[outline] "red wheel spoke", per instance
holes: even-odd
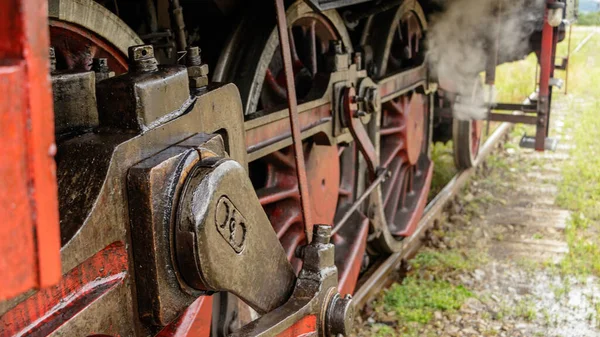
[[[382,160],[381,164],[383,167],[387,167],[395,157],[399,154],[401,150],[405,148],[404,140],[400,139],[385,139],[382,144],[383,149],[381,152],[381,156]]]
[[[267,69],[265,77],[265,80],[269,87],[278,97],[282,99],[286,99],[287,97],[287,93],[284,86],[279,85],[279,84],[273,75],[270,69]]]
[[[403,191],[405,188],[404,184],[406,171],[405,169],[401,169],[398,178],[392,183],[393,185],[391,194],[392,196],[389,201],[385,206],[385,212],[386,218],[388,222],[392,222],[395,216],[395,215],[399,208],[399,201]]]
[[[381,136],[385,136],[403,132],[406,128],[405,124],[400,126],[398,126],[383,128],[380,130],[380,134]]]
[[[262,206],[278,202],[286,199],[291,198],[297,199],[299,197],[299,193],[297,187],[295,186],[291,188],[283,188],[279,186],[270,187],[261,189],[257,191],[257,195]]]
[[[268,160],[271,164],[275,165],[280,168],[287,169],[285,168],[295,170],[295,163],[293,157],[285,154],[280,151],[279,151],[271,153],[267,156],[266,160]]]
[[[279,239],[292,227],[296,224],[301,225],[302,223],[302,218],[298,208],[290,207],[289,208],[281,212],[275,214],[270,217],[270,221],[273,223],[275,231]]]
[[[383,200],[384,205],[387,205],[392,192],[393,188],[395,185],[402,167],[402,162],[400,158],[396,158],[392,163],[389,168],[392,173],[392,176],[390,177],[390,181],[394,183],[385,184],[382,190],[382,194],[384,198],[384,202]]]

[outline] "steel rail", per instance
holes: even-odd
[[[509,132],[513,124],[506,122],[499,125],[489,137],[481,148],[473,168],[459,172],[453,178],[426,206],[423,216],[420,221],[418,227],[412,236],[405,239],[402,251],[393,254],[388,257],[373,269],[370,273],[366,274],[364,279],[359,280],[359,284],[358,289],[354,295],[353,300],[356,308],[362,308],[371,297],[381,291],[389,280],[389,276],[399,269],[402,262],[414,256],[420,247],[423,238],[427,230],[433,225],[434,221],[454,195],[459,191],[474,174],[476,169],[500,142],[505,135]]]

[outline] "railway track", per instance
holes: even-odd
[[[402,251],[393,254],[376,264],[358,281],[358,289],[353,297],[356,308],[362,308],[372,297],[378,293],[390,283],[392,277],[401,266],[402,262],[412,258],[420,248],[426,232],[433,224],[435,220],[447,204],[476,172],[476,169],[502,140],[510,130],[513,124],[505,122],[498,126],[482,146],[479,154],[475,162],[475,166],[467,170],[463,170],[456,174],[426,207],[422,218],[419,223],[418,227],[412,236],[405,239]]]

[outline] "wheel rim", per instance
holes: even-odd
[[[57,59],[57,70],[84,70],[89,71],[92,67],[92,60],[95,58],[107,58],[108,67],[117,74],[125,73],[128,69],[127,62],[127,58],[123,53],[88,30],[68,22],[51,19],[49,22],[51,46],[54,47]]]
[[[370,132],[378,149],[381,165],[389,170],[390,177],[378,188],[378,193],[372,194],[371,203],[376,209],[372,220],[376,229],[380,234],[373,244],[375,249],[388,253],[398,252],[402,249],[402,239],[412,234],[416,228],[424,210],[431,181],[432,171],[432,163],[428,156],[429,140],[429,97],[418,93],[413,90],[383,104],[381,115],[378,120],[371,123]],[[380,78],[421,65],[424,61],[423,38],[427,25],[423,11],[417,1],[404,1],[400,6],[372,17],[369,21],[360,43],[371,47],[374,52],[371,73]]]
[[[215,69],[213,80],[220,82],[234,82],[238,86],[244,105],[245,116],[261,111],[265,113],[275,108],[285,108],[285,83],[278,34],[272,21],[257,14],[257,18],[246,18],[226,45]],[[287,21],[290,26],[289,32],[297,96],[299,103],[317,98],[323,94],[326,89],[329,73],[327,69],[325,55],[329,50],[329,40],[341,40],[349,53],[352,51],[351,40],[345,29],[343,21],[336,11],[332,10],[316,13],[303,1],[297,1],[287,9]],[[268,36],[267,40],[261,40],[260,36]]]
[[[324,17],[316,15],[306,17],[302,17],[292,23],[289,33],[292,62],[297,99],[301,101],[306,100],[312,90],[318,90],[318,86],[326,72],[326,63],[325,56],[329,49],[329,41],[339,39],[333,28]],[[287,98],[285,76],[281,54],[278,46],[271,59],[265,73],[256,109],[269,111],[286,103]]]
[[[114,14],[96,2],[89,0],[49,0],[49,25],[51,46],[55,49],[57,60],[57,70],[91,70],[92,58],[107,58],[109,68],[117,74],[127,72],[127,49],[131,46],[144,43],[125,23]]]

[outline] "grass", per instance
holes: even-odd
[[[572,81],[570,85],[570,95],[566,97],[560,97],[558,101],[569,106],[569,112],[562,132],[567,133],[573,137],[571,142],[575,147],[570,151],[571,159],[561,167],[563,179],[559,186],[559,192],[557,198],[557,204],[572,211],[565,233],[570,252],[559,266],[561,272],[568,275],[583,276],[591,275],[600,276],[600,240],[598,236],[600,229],[600,149],[597,142],[600,137],[600,119],[597,114],[600,109],[600,59],[596,52],[600,47],[600,36],[596,35],[576,54],[572,55],[570,72]],[[579,32],[574,35],[575,45],[585,37],[588,32]]]
[[[468,271],[473,271],[478,265],[482,263],[482,256],[473,251],[461,252],[463,251],[455,250],[440,251],[429,249],[425,249],[416,255],[410,262],[413,269],[423,271],[428,271],[435,275],[441,273],[445,273],[453,271],[459,271],[463,272]]]
[[[600,25],[600,12],[583,12],[585,13],[580,13],[577,23],[578,25],[589,26],[595,26]]]
[[[387,290],[383,298],[383,307],[386,312],[393,311],[400,322],[416,322],[422,324],[427,324],[432,318],[435,311],[453,311],[459,309],[466,299],[473,296],[471,292],[462,286],[455,286],[446,281],[440,280],[425,280],[409,276],[400,284],[397,283]]]
[[[434,165],[434,172],[429,194],[429,200],[433,199],[453,177],[458,172],[454,163],[452,140],[446,143],[438,142],[433,145],[431,154]]]

